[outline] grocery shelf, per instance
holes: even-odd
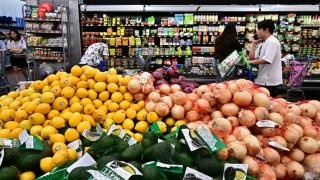
[[[62,34],[62,31],[44,31],[38,30],[40,31],[31,30],[27,30],[26,33],[32,33],[47,34]]]
[[[60,45],[48,45],[45,44],[41,45],[28,45],[28,47],[61,47],[61,48],[64,46]]]
[[[310,28],[311,28],[315,27],[320,28],[320,24],[310,25],[312,24],[308,25],[310,24],[306,25],[302,24],[301,27]]]
[[[8,29],[19,30],[23,30],[24,28],[23,27],[11,26],[1,26],[0,24],[0,29]]]
[[[181,24],[171,25],[155,24],[150,24],[142,25],[144,24],[138,25],[132,25],[128,24],[122,25],[124,24],[120,25],[116,25],[112,24],[114,25],[82,25],[82,27],[113,27],[111,26],[119,27],[117,26],[124,27],[184,27],[193,26],[196,24]]]
[[[50,18],[52,19],[46,18],[24,18],[25,21],[30,21],[45,22],[61,22],[61,19],[54,19]]]
[[[41,60],[52,60],[63,61],[63,58],[59,57],[33,57],[28,59]]]

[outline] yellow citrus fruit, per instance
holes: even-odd
[[[64,135],[66,140],[69,142],[72,142],[80,138],[80,136],[77,130],[73,128],[68,128],[65,133]]]
[[[118,91],[118,85],[114,83],[109,83],[107,86],[107,91],[108,89],[109,93],[113,93]]]
[[[90,79],[87,81],[89,89],[94,89],[94,87],[96,83],[94,79]]]
[[[64,143],[64,145],[66,141],[64,135],[57,133],[58,134],[53,134],[49,136],[49,139],[52,144],[59,142]]]
[[[94,70],[96,69],[89,67],[91,68],[87,68],[84,72],[85,75],[89,78],[93,78],[97,72],[97,70]]]
[[[56,128],[52,126],[48,125],[50,126],[45,126],[41,131],[41,137],[45,139],[49,139],[50,135],[54,134],[58,132]]]
[[[82,121],[85,122],[89,122],[91,126],[96,126],[96,123],[94,119],[91,115],[83,115],[82,117]]]
[[[95,81],[100,82],[105,82],[107,79],[107,73],[105,72],[97,72],[94,77]]]
[[[38,104],[38,103],[33,101],[31,102],[27,102],[22,105],[23,109],[29,114],[32,114],[35,110]]]
[[[52,126],[52,120],[45,120],[42,125],[44,127],[48,126]]]
[[[59,86],[62,88],[66,87],[70,85],[69,82],[68,78],[66,77],[62,78],[61,78],[59,82]]]
[[[104,82],[97,82],[94,86],[94,90],[97,92],[101,92],[105,90],[107,88],[107,84]]]
[[[90,122],[86,121],[82,121],[84,122],[80,122],[77,126],[77,131],[81,134],[86,128],[89,132],[91,130],[91,126]]]
[[[62,112],[60,115],[60,117],[64,118],[66,122],[68,121],[73,113],[69,111],[64,111],[66,112]]]
[[[120,110],[119,109],[116,113],[115,111],[113,118],[114,122],[119,124],[123,122],[125,120],[126,116],[125,117],[125,112],[124,112]]]
[[[9,108],[12,109],[17,110],[21,105],[22,104],[21,101],[16,101],[18,100],[14,101],[11,103],[10,102]]]
[[[16,91],[12,91],[8,93],[8,97],[9,97],[13,99],[17,98],[20,94],[20,92]]]
[[[83,112],[88,115],[94,114],[93,113],[95,109],[95,106],[92,104],[88,104],[84,106]]]
[[[102,101],[107,101],[108,100],[110,95],[108,91],[103,91],[99,93],[99,97],[98,98]]]
[[[109,129],[109,128],[113,123],[114,125],[114,123],[113,119],[108,117],[109,118],[105,118],[107,119],[102,123],[103,128],[105,129]]]
[[[30,100],[37,99],[35,98],[40,98],[41,96],[41,94],[39,93],[33,93],[33,94],[29,96]]]
[[[39,113],[35,113],[29,116],[31,121],[34,125],[38,125],[42,124],[45,120],[45,116],[43,114]]]
[[[57,86],[60,87],[60,81],[58,80],[54,81],[53,81],[50,86],[52,88]]]
[[[143,133],[148,131],[149,125],[147,121],[140,121],[136,123],[134,130],[140,133]]]
[[[103,105],[103,102],[101,100],[97,99],[96,99],[94,100],[93,101],[93,105],[96,107],[94,108],[98,108]]]
[[[174,126],[176,122],[172,117],[169,117],[165,119],[165,123],[170,127]]]
[[[86,78],[88,77],[84,74],[83,73],[80,77],[80,80],[82,81],[86,81],[90,78]]]
[[[126,110],[130,107],[131,103],[129,101],[125,100],[121,101],[119,105],[120,109],[125,110]]]
[[[67,84],[72,87],[77,85],[77,83],[81,80],[77,77],[73,76],[70,76],[67,78],[69,83]]]
[[[108,75],[107,82],[110,83],[118,83],[118,77],[115,75],[110,75],[109,77]]]
[[[58,129],[65,127],[65,122],[64,118],[63,118],[59,116],[55,116],[52,120],[52,126],[53,126]]]
[[[147,116],[148,112],[145,110],[140,110],[137,114],[136,118],[138,119],[136,120],[143,121],[147,120]]]
[[[133,95],[131,93],[127,92],[125,94],[124,92],[124,96],[123,94],[124,99],[130,102],[134,101],[133,100]]]
[[[149,112],[147,115],[147,121],[151,124],[157,121],[158,120],[158,116],[156,112]]]
[[[70,98],[74,96],[75,90],[71,87],[64,87],[61,92],[62,97],[66,98]]]
[[[72,149],[67,149],[68,155],[69,160],[77,160],[78,158],[78,154],[76,150]]]
[[[61,113],[57,110],[54,109],[52,110],[47,114],[47,118],[50,120],[52,120],[54,117],[59,115]]]
[[[100,109],[106,112],[107,113],[108,113],[108,109],[106,105],[103,105],[97,108]]]
[[[51,106],[49,104],[45,103],[41,103],[36,107],[35,111],[36,113],[47,114],[50,112],[51,108]]]
[[[132,103],[130,106],[130,108],[132,108],[136,110],[137,112],[141,110],[142,109],[140,105]]]
[[[81,121],[81,114],[78,112],[73,113],[70,117],[70,118],[68,122],[70,126],[71,127],[76,127]]]
[[[53,103],[53,108],[60,111],[65,109],[66,107],[67,109],[68,103],[68,102],[66,98],[62,97],[59,97],[55,99]]]
[[[123,80],[122,84],[125,86],[132,80],[132,77],[128,75],[124,77]]]
[[[134,138],[138,141],[136,142],[141,143],[143,138],[143,135],[139,133],[135,133],[134,136]]]
[[[82,68],[77,65],[73,66],[71,69],[71,73],[73,76],[80,77],[83,72],[83,70],[81,69]]]
[[[127,87],[125,86],[121,86],[119,87],[119,91],[121,94],[125,94],[127,91]]]
[[[130,119],[135,119],[136,118],[136,114],[137,114],[135,109],[131,108],[128,108],[125,113],[127,118]]]
[[[13,129],[11,132],[9,137],[14,138],[18,138],[20,134],[23,130],[23,129],[18,127],[18,128]]]
[[[35,90],[42,90],[42,88],[46,85],[42,82],[44,81],[36,80],[38,81],[35,81],[32,85]]]
[[[40,167],[43,172],[45,173],[50,172],[52,171],[54,167],[53,162],[53,157],[47,157],[42,159],[41,159],[40,163]]]
[[[42,89],[42,93],[51,92],[51,87],[50,86],[46,86]]]
[[[141,106],[143,109],[145,106],[145,101],[144,100],[140,100],[137,104]]]
[[[12,131],[14,129],[19,127],[19,122],[11,121],[9,121],[5,123],[4,126],[5,129],[8,129]]]
[[[13,109],[3,109],[5,110],[1,111],[0,116],[0,120],[5,121],[3,122],[11,121],[15,118],[14,117],[16,111]]]
[[[14,121],[20,122],[20,121],[28,119],[28,114],[25,110],[19,109],[15,112],[14,119]]]
[[[104,105],[108,106],[110,104],[114,102],[110,99],[108,99],[108,100],[104,102]]]
[[[92,100],[88,98],[84,98],[80,100],[80,104],[84,106],[88,104],[92,104]]]
[[[35,173],[32,171],[26,171],[22,173],[19,175],[19,180],[34,180],[36,177]]]
[[[71,105],[71,110],[70,108],[71,112],[77,112],[81,113],[83,109],[83,105],[82,105],[78,102],[75,103]]]
[[[88,98],[92,100],[95,100],[97,97],[97,92],[95,90],[91,89],[89,90],[88,91]]]
[[[30,130],[33,126],[32,122],[30,121],[32,120],[24,120],[19,123],[19,127],[23,129]]]
[[[9,98],[4,99],[1,104],[1,106],[9,106],[11,102],[12,103],[14,100],[14,99],[7,97]]]
[[[117,70],[115,68],[111,68],[108,70],[111,75],[117,75]]]
[[[185,120],[178,120],[177,122],[176,120],[175,126],[177,126],[186,125],[187,123],[187,121]]]
[[[125,119],[122,123],[122,127],[125,129],[132,130],[133,129],[135,124],[134,124],[133,120],[129,119]]]
[[[53,166],[59,166],[63,164],[69,160],[68,153],[68,151],[66,150],[59,150],[61,151],[57,151],[53,156],[53,159],[52,160]]]
[[[115,112],[119,110],[119,105],[117,103],[113,102],[111,103],[106,107],[108,107],[108,111],[113,112]]]
[[[60,96],[62,90],[60,86],[53,86],[55,87],[51,88],[51,91],[54,95],[56,97]]]
[[[167,127],[165,123],[161,121],[157,121],[157,123],[161,133],[165,133],[167,131]]]
[[[119,103],[123,100],[123,95],[119,92],[114,92],[111,96],[111,100],[114,102]]]
[[[34,125],[36,126],[32,126],[30,130],[30,135],[36,135],[40,136],[41,134],[41,132],[43,128],[41,125]]]
[[[9,138],[10,134],[11,131],[8,129],[0,129],[0,138]]]
[[[52,152],[55,154],[57,151],[62,150],[67,150],[68,149],[66,144],[61,142],[57,142],[53,144],[52,147]]]
[[[69,99],[69,104],[70,106],[75,103],[78,102],[80,102],[80,98],[76,96],[74,96]]]
[[[81,88],[85,88],[86,90],[88,87],[88,83],[85,81],[79,81],[76,86],[77,89]]]
[[[77,96],[80,98],[86,98],[88,95],[88,91],[87,90],[83,88],[79,88],[78,90],[77,88],[76,95]]]
[[[94,115],[92,115],[94,119],[98,122],[104,121],[106,118],[106,112],[100,109],[96,109],[93,114]]]
[[[47,79],[48,84],[51,84],[53,81],[58,80],[59,80],[59,77],[54,74],[50,74],[46,79]]]
[[[113,118],[113,116],[115,112],[110,112],[107,114],[107,118]]]
[[[41,97],[41,102],[44,103],[48,103],[48,104],[52,103],[55,99],[55,97],[53,93],[51,92],[46,92],[42,94]]]

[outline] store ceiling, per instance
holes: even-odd
[[[145,5],[163,5],[167,4],[186,5],[192,4],[199,5],[199,4],[204,5],[221,5],[238,4],[242,5],[253,4],[279,4],[279,2],[282,4],[289,4],[293,5],[300,4],[319,4],[320,0],[280,0],[282,1],[276,0],[223,0],[225,1],[217,0],[83,0],[84,4],[93,5],[125,5],[123,4],[132,5],[142,4]]]

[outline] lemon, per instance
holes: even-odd
[[[69,160],[68,153],[68,151],[66,150],[60,150],[56,152],[53,156],[52,160],[53,166],[59,166],[63,164]]]
[[[106,107],[108,107],[108,111],[113,112],[115,112],[119,110],[119,105],[117,103],[113,102],[112,102]]]
[[[123,100],[123,95],[119,92],[114,92],[111,96],[111,100],[114,102],[119,103]]]
[[[53,158],[51,157],[46,157],[42,159],[41,159],[40,163],[40,167],[43,172],[45,173],[50,172],[52,171],[54,167],[53,162]]]
[[[97,92],[101,92],[105,90],[107,88],[107,84],[104,82],[97,82],[94,86],[94,90]]]
[[[107,82],[110,83],[118,83],[118,77],[115,75],[110,75],[109,77],[108,75]]]
[[[114,83],[109,83],[107,86],[107,91],[108,89],[109,93],[113,93],[118,91],[118,85]]]
[[[108,99],[108,100],[104,102],[104,105],[108,106],[110,104],[114,102],[110,99]]]
[[[66,98],[62,97],[59,97],[55,99],[53,103],[53,108],[57,110],[65,110],[63,109],[67,108],[68,104],[68,102]]]
[[[52,126],[52,120],[45,120],[43,124],[41,125],[44,127],[48,126]]]
[[[89,78],[93,78],[97,72],[97,70],[91,67],[87,68],[85,71],[84,69],[84,74]]]
[[[100,109],[96,109],[93,114],[94,115],[92,115],[94,119],[98,122],[104,121],[106,118],[106,112]]]
[[[97,72],[94,77],[95,81],[100,82],[105,82],[107,79],[107,72]]]
[[[111,75],[117,75],[117,70],[115,68],[111,68],[108,70]]]
[[[20,121],[28,119],[28,113],[25,111],[21,109],[19,109],[15,112],[14,121],[20,122]]]
[[[89,122],[91,126],[96,126],[96,123],[94,119],[91,115],[83,115],[82,117],[82,121],[85,122]]]
[[[30,100],[37,99],[35,98],[40,98],[41,96],[41,94],[39,93],[33,93],[33,94],[29,96]]]
[[[126,75],[123,79],[122,83],[125,87],[132,79],[132,77],[128,75]]]
[[[51,92],[51,87],[50,86],[46,86],[42,89],[42,93]]]
[[[148,131],[149,125],[147,121],[138,121],[140,122],[136,123],[134,130],[140,133],[143,133]]]
[[[61,78],[59,82],[59,86],[62,88],[70,86],[69,79],[66,77],[62,77],[64,78]]]
[[[176,120],[175,126],[187,125],[186,124],[188,123],[184,120],[178,120],[177,122]]]
[[[87,82],[89,89],[94,89],[94,87],[96,83],[94,79],[89,79]]]
[[[73,113],[70,117],[70,118],[68,122],[70,126],[71,127],[76,127],[81,121],[81,114],[78,112]]]
[[[157,122],[157,123],[161,133],[165,133],[167,131],[167,127],[165,123],[160,121]]]
[[[82,105],[78,102],[75,103],[71,105],[71,110],[70,108],[71,112],[77,112],[81,113],[83,109],[83,105]]]
[[[100,91],[98,98],[102,101],[107,101],[108,100],[110,95],[108,91],[102,91],[101,93]]]
[[[51,92],[46,92],[42,94],[41,97],[41,101],[42,103],[46,103],[50,104],[54,101],[55,97],[53,93]]]
[[[130,136],[134,138],[135,135],[134,134],[131,130],[125,129],[126,133],[130,135]]]
[[[31,121],[34,125],[38,125],[42,124],[45,120],[45,116],[43,114],[39,113],[35,113],[29,116]]]
[[[129,101],[125,100],[121,101],[119,105],[120,109],[125,110],[126,110],[130,107],[131,103]]]
[[[69,160],[77,160],[78,158],[78,154],[76,150],[72,149],[67,149],[68,155]]]
[[[175,125],[176,121],[171,117],[169,117],[165,119],[165,123],[169,126],[171,127]]]
[[[73,76],[70,76],[67,78],[69,83],[67,84],[72,87],[77,85],[77,83],[81,80],[77,77]]]
[[[44,114],[48,114],[50,112],[51,108],[51,106],[49,104],[45,103],[40,103],[36,108],[34,112]]]
[[[19,96],[20,92],[16,91],[12,91],[8,93],[8,97],[12,98],[13,99],[17,98]]]
[[[86,81],[90,78],[87,78],[85,74],[83,74],[80,76],[80,80],[82,81]]]
[[[141,108],[144,108],[145,106],[145,101],[144,100],[140,100],[137,104],[141,106]]]
[[[71,73],[73,76],[80,77],[83,72],[83,70],[81,69],[82,68],[77,65],[73,66],[71,69]]]
[[[60,81],[58,80],[54,81],[53,81],[50,86],[51,88],[52,90],[52,88],[57,86],[60,87]],[[50,89],[50,91],[51,91],[51,90]]]
[[[100,109],[106,112],[107,113],[108,113],[108,109],[106,105],[103,105],[98,108],[99,109]]]
[[[177,127],[175,126],[171,128],[171,132],[173,132],[177,130]]]
[[[10,136],[8,137],[14,138],[15,138],[15,139],[19,137],[20,133],[24,130],[23,129],[18,127],[18,128],[13,129],[10,133]]]
[[[127,118],[130,119],[135,119],[136,118],[136,114],[137,114],[135,109],[131,108],[128,108],[125,113]]]
[[[53,144],[52,147],[52,151],[54,154],[59,151],[62,150],[67,150],[68,149],[66,144],[62,142],[57,142]]]
[[[38,103],[33,101],[31,102],[27,102],[22,105],[23,110],[25,110],[28,114],[32,114],[36,108],[38,104]]]
[[[92,104],[92,100],[88,98],[83,98],[82,100],[81,98],[80,104],[84,106],[88,104]]]
[[[107,114],[107,118],[113,118],[115,112],[110,112]]]
[[[127,93],[127,87],[125,86],[121,86],[119,87],[119,91],[122,95],[123,94]]]
[[[47,118],[50,120],[52,120],[54,117],[59,116],[60,112],[58,110],[54,109],[52,110],[47,114]]]
[[[77,96],[80,98],[86,98],[88,95],[88,91],[87,90],[83,88],[79,88],[78,90],[77,88],[76,95]]]
[[[67,123],[73,113],[68,111],[64,111],[66,112],[62,112],[59,116],[63,118]]]
[[[125,116],[126,117],[124,112],[120,110],[116,112],[115,111],[113,118],[114,122],[119,124],[123,122],[125,120]]]
[[[79,139],[80,136],[77,130],[73,128],[68,128],[65,133],[64,135],[66,140],[69,142],[72,142],[78,139]]]
[[[34,180],[36,177],[35,173],[32,171],[28,171],[21,173],[19,177],[19,180]]]
[[[102,123],[104,124],[102,124],[104,129],[109,129],[109,128],[113,123],[114,125],[114,122],[112,118],[106,118],[106,120]]]
[[[77,127],[77,131],[81,134],[86,128],[89,132],[91,130],[91,126],[90,122],[86,121],[82,121],[84,122],[80,122]]]
[[[88,115],[94,114],[93,113],[95,109],[95,106],[91,104],[88,104],[84,106],[83,112]]]
[[[47,79],[48,84],[50,84],[54,81],[59,79],[59,77],[58,76],[54,74],[50,74],[46,79]]]
[[[94,108],[98,108],[103,105],[103,102],[101,100],[97,99],[96,99],[94,100],[93,101],[93,105],[96,107]]]
[[[52,126],[49,125],[49,126],[44,127],[41,131],[41,137],[45,139],[49,139],[50,135],[54,134],[58,132],[57,129]]]
[[[10,134],[11,130],[10,132],[10,129],[1,129],[0,132],[0,138],[9,138]]]
[[[133,129],[135,124],[134,124],[133,120],[129,119],[125,119],[122,124],[122,126],[124,129],[131,130]]]
[[[143,135],[139,133],[135,133],[134,136],[134,138],[138,141],[136,142],[141,143],[143,138]]]
[[[56,97],[60,96],[62,90],[60,86],[53,86],[55,87],[51,88],[51,91],[54,95]]]
[[[42,88],[46,85],[42,82],[44,81],[38,80],[34,82],[33,81],[32,85],[35,90],[42,90]]]
[[[82,80],[83,81],[79,81],[76,86],[77,89],[82,88],[83,88],[87,89],[88,87],[88,83],[87,82]]]
[[[41,132],[43,128],[41,125],[34,125],[36,126],[32,126],[30,130],[30,135],[36,135],[40,136],[41,134]]]
[[[16,101],[18,100],[11,102],[9,106],[10,110],[11,109],[17,110],[21,105],[22,104],[21,101]]]
[[[131,108],[135,109],[137,112],[141,110],[142,109],[140,105],[136,104],[131,104],[130,107]]]
[[[70,98],[74,96],[75,92],[75,90],[71,87],[64,87],[61,92],[62,97],[66,98]]]
[[[11,121],[9,121],[5,123],[4,126],[5,129],[10,129],[12,131],[14,129],[19,127],[19,122]]]
[[[19,127],[23,129],[30,130],[31,129],[33,125],[31,121],[32,120],[24,120],[20,122]]]
[[[69,99],[69,104],[70,106],[75,103],[78,102],[80,103],[80,98],[76,96],[73,96],[73,97]]]
[[[55,116],[52,120],[52,126],[58,129],[65,127],[65,122],[64,118],[63,118],[59,116]]]
[[[137,114],[136,118],[138,119],[136,120],[142,121],[146,121],[147,120],[147,116],[148,112],[145,110],[140,110]]]
[[[14,99],[9,97],[5,99],[4,99],[1,104],[1,106],[9,106],[11,102],[12,103],[14,100]]]
[[[92,100],[95,100],[96,99],[98,95],[96,91],[92,89],[91,89],[89,90],[88,91],[88,98]]]
[[[13,109],[7,109],[3,110],[0,114],[0,120],[5,121],[3,122],[11,121],[15,118],[14,117],[16,111]]]
[[[53,134],[49,136],[49,139],[52,144],[59,142],[64,143],[64,145],[66,141],[64,135],[57,133],[55,134]]]

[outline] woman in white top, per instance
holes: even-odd
[[[11,65],[13,66],[14,76],[17,84],[19,81],[19,73],[18,68],[21,68],[22,73],[27,79],[27,64],[25,54],[26,47],[26,43],[24,39],[21,36],[19,32],[15,30],[11,30],[9,33],[10,37],[10,39],[7,44],[7,48],[10,53],[11,57],[10,58]]]

